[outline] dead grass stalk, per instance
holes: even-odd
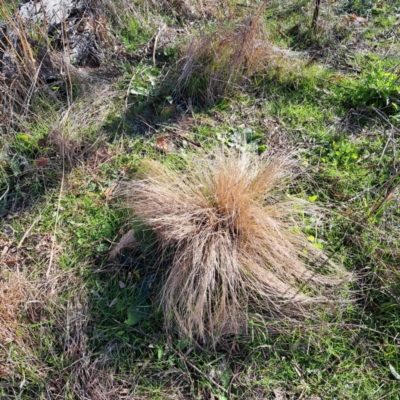
[[[85,74],[70,64],[67,55],[61,53],[54,48],[46,31],[46,21],[43,22],[44,26],[30,22],[19,15],[17,2],[0,0],[0,16],[4,22],[0,31],[0,78],[1,126],[10,131],[10,127],[18,130],[18,126],[22,120],[37,118],[38,107],[32,107],[36,99],[41,106],[57,108],[63,106],[66,102],[65,96],[71,102],[71,90],[73,84],[82,83]],[[55,92],[53,88],[63,88]]]

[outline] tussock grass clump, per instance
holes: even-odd
[[[182,335],[203,340],[216,339],[221,335],[244,332],[249,312],[253,311],[283,323],[298,322],[311,314],[316,315],[319,305],[337,300],[338,286],[351,277],[340,266],[330,262],[321,250],[312,245],[296,226],[300,213],[311,212],[309,203],[285,197],[285,189],[296,162],[289,156],[259,157],[248,153],[243,154],[215,152],[207,156],[195,156],[186,172],[169,169],[157,162],[147,160],[141,178],[130,183],[124,190],[128,203],[137,217],[148,224],[157,234],[162,260],[168,259],[172,251],[172,259],[161,294],[161,303],[164,310],[167,329],[177,327]]]
[[[255,74],[265,72],[277,55],[269,42],[267,32],[263,24],[262,19],[265,3],[257,11],[237,21],[231,21],[225,24],[220,24],[210,32],[202,32],[198,37],[194,38],[188,47],[184,51],[184,55],[178,66],[181,72],[177,82],[177,90],[179,94],[192,96],[201,95],[207,101],[211,102],[226,94],[226,91],[238,85],[242,85]]]

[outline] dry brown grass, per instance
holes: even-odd
[[[7,27],[7,31],[0,44],[0,52],[2,56],[0,63],[2,70],[0,74],[0,126],[9,132],[19,129],[23,121],[37,119],[38,105],[46,103],[52,104],[56,107],[61,105],[65,100],[56,95],[51,88],[52,84],[56,86],[66,85],[67,89],[66,97],[71,97],[70,88],[73,80],[78,81],[78,70],[70,65],[52,47],[46,33],[43,28],[23,20],[18,14],[18,7],[17,2],[11,1],[10,3],[0,0],[0,15]],[[53,76],[51,84],[45,80]],[[36,107],[31,106],[36,103]],[[42,99],[36,102],[38,98]]]
[[[12,384],[4,386],[10,388],[11,392],[19,386],[31,380],[33,376],[38,379],[44,379],[47,372],[45,365],[39,357],[40,349],[39,331],[47,328],[41,324],[45,319],[45,306],[47,299],[47,294],[42,281],[39,279],[31,280],[35,273],[31,270],[33,258],[28,255],[25,249],[20,246],[26,240],[25,236],[17,245],[13,240],[7,239],[0,235],[0,381],[7,381]],[[39,254],[43,253],[47,246],[45,237],[39,239],[39,236],[31,244]],[[36,324],[42,327],[35,329]]]
[[[46,391],[51,398],[118,399],[112,375],[106,371],[106,367],[97,360],[92,361],[86,330],[90,318],[85,285],[72,273],[64,271],[55,263],[52,273],[48,278],[37,270],[32,257],[28,257],[24,248],[18,248],[15,244],[0,237],[0,386],[4,385],[8,394],[17,395],[22,388],[36,381],[46,381]],[[38,253],[43,261],[48,262],[50,252],[55,250],[51,248],[51,236],[35,236],[25,238],[28,245]],[[51,353],[51,357],[65,363],[63,368],[59,369],[47,363],[47,355],[44,351]],[[65,292],[71,297],[65,305],[61,299]],[[30,280],[28,276],[35,276],[36,280]]]
[[[265,5],[265,1],[255,12],[237,20],[233,17],[218,25],[216,29],[210,32],[204,32],[192,40],[188,47],[184,49],[184,55],[178,64],[178,68],[181,72],[177,82],[177,92],[182,95],[201,95],[208,101],[213,101],[224,95],[228,89],[244,85],[253,75],[267,72],[282,56],[275,52],[268,39],[268,35],[262,20]]]
[[[151,161],[146,162],[141,178],[130,183],[122,191],[136,216],[147,223],[157,234],[162,259],[167,259],[173,248],[173,256],[162,291],[161,300],[167,328],[172,330],[176,325],[181,334],[190,338],[217,339],[221,335],[241,332],[246,326],[249,311],[254,311],[284,323],[301,320],[320,309],[338,299],[336,290],[351,277],[340,266],[330,262],[322,252],[310,243],[297,227],[299,213],[312,212],[311,205],[285,196],[285,189],[296,162],[291,156],[278,155],[271,158],[245,154],[214,152],[207,157],[201,156],[194,157],[188,170],[184,172],[169,169],[157,162]]]
[[[111,84],[99,82],[86,83],[82,89],[85,94],[84,98],[79,98],[71,103],[61,114],[57,121],[53,126],[48,136],[47,140],[61,157],[71,165],[78,159],[88,154],[97,147],[102,138],[99,134],[102,130],[102,125],[113,106],[112,100],[117,98],[118,92],[113,88]],[[94,131],[98,139],[93,138]]]
[[[26,330],[26,326],[23,322],[22,314],[28,304],[30,288],[27,281],[21,272],[8,269],[0,261],[0,364],[0,379],[10,378],[19,379],[23,373],[22,365],[38,365],[38,361],[33,355],[31,346],[32,340]]]
[[[1,328],[0,333],[0,342],[3,344],[12,342],[17,337],[16,332],[20,322],[18,320],[21,313],[21,309],[27,299],[26,282],[24,278],[17,272],[15,273],[4,269],[1,274],[0,291],[0,324]]]
[[[47,30],[46,22],[39,24],[23,19],[18,13],[18,5],[16,1],[7,2],[0,0],[0,19],[4,21],[5,33],[0,42],[0,65],[2,69],[0,73],[0,124],[10,131],[18,129],[22,121],[37,120],[41,114],[51,109],[63,109],[70,106],[79,93],[83,93],[87,88],[90,94],[92,88],[85,83],[96,80],[90,76],[87,70],[78,68],[72,65],[68,52],[69,42],[58,43]],[[82,28],[89,29],[93,32],[99,42],[106,48],[109,38],[107,18],[100,12],[95,12],[93,6],[88,15],[79,17]]]

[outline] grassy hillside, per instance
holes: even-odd
[[[147,0],[104,0],[96,2],[98,30],[105,55],[100,66],[69,67],[61,79],[51,84],[40,83],[28,61],[15,80],[1,78],[0,145],[0,399],[22,399],[394,399],[400,398],[400,277],[400,7],[397,1],[341,0],[321,3],[314,25],[315,2],[307,0],[281,1]],[[296,325],[285,325],[284,319],[252,313],[240,335],[225,335],[213,346],[207,342],[193,343],[173,329],[166,330],[158,295],[168,259],[161,261],[153,232],[136,221],[120,192],[126,183],[137,178],[145,160],[152,160],[186,175],[194,155],[206,155],[221,147],[254,154],[292,154],[299,166],[295,179],[285,188],[284,195],[319,207],[316,213],[300,215],[307,241],[354,276],[343,307],[334,307],[322,316],[310,316]],[[1,20],[11,20],[15,6],[0,0]]]

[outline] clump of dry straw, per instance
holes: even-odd
[[[222,335],[243,332],[250,312],[254,312],[285,324],[289,321],[299,321],[310,315],[339,300],[338,293],[342,283],[350,280],[350,275],[338,265],[333,263],[301,233],[297,225],[301,213],[312,212],[310,203],[287,197],[285,191],[296,163],[293,155],[259,156],[253,154],[216,151],[207,156],[197,155],[192,158],[185,172],[170,169],[155,161],[145,161],[140,178],[127,184],[123,192],[136,217],[148,224],[156,233],[162,260],[172,256],[162,289],[161,301],[168,330],[177,328],[181,334],[192,339],[209,340],[218,340]]]
[[[286,62],[282,52],[277,50],[270,42],[269,35],[263,20],[267,0],[261,3],[255,2],[248,14],[237,17],[234,10],[238,8],[231,5],[233,13],[218,24],[216,29],[211,30],[205,29],[194,36],[187,46],[183,46],[183,53],[177,68],[180,72],[176,82],[176,95],[184,97],[199,98],[206,102],[211,103],[224,96],[228,96],[231,90],[244,87],[254,76],[263,76],[272,71],[276,72],[280,71]]]

